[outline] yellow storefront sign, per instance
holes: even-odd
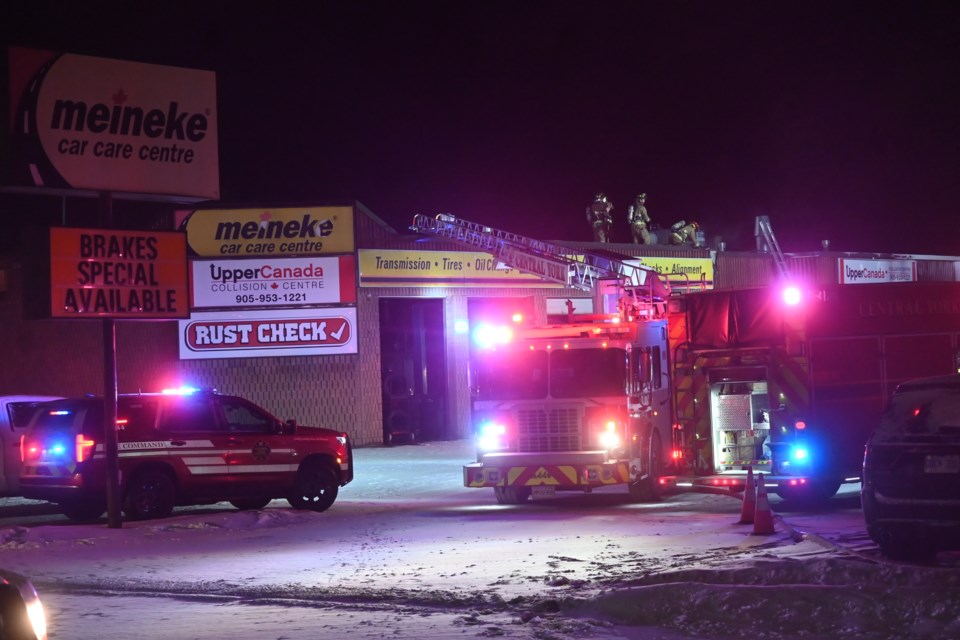
[[[661,274],[665,274],[671,286],[675,289],[704,290],[714,288],[714,265],[711,258],[654,257],[644,257],[626,259],[625,262],[652,269]]]
[[[561,286],[509,267],[498,261],[493,255],[481,252],[426,251],[360,249],[358,253],[360,287],[438,286],[459,287],[557,287]]]
[[[352,253],[355,249],[353,215],[353,207],[312,207],[229,209],[202,209],[190,212],[181,225],[187,233],[187,243],[194,255],[201,257],[246,257],[293,256]]]

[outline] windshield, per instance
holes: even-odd
[[[556,398],[570,398],[624,395],[626,390],[627,368],[627,359],[625,351],[620,349],[576,349],[552,352],[550,375],[551,395]]]
[[[548,352],[544,350],[508,352],[498,351],[478,353],[476,372],[476,386],[477,398],[481,400],[496,400],[543,399],[549,396],[555,398],[573,398],[621,395],[625,393],[627,372],[626,353],[621,349],[573,349]]]
[[[906,389],[895,394],[882,416],[874,437],[879,441],[921,438],[935,436],[951,436],[960,437],[960,387],[949,385],[932,385]]]
[[[489,351],[478,354],[476,373],[476,388],[478,400],[493,400],[541,399],[547,396],[547,351],[529,351],[513,352]]]

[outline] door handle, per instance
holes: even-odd
[[[186,441],[180,440],[171,440],[170,443],[173,446],[184,446],[186,445]]]

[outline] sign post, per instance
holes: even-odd
[[[116,359],[116,336],[115,321],[111,318],[103,318],[102,339],[104,366],[104,425],[107,472],[107,511],[109,528],[122,528],[120,497],[120,484],[118,450],[118,438],[116,425],[118,389]],[[112,196],[110,192],[100,192],[99,197],[100,221],[103,228],[110,228],[112,224]]]
[[[188,283],[185,234],[181,232],[159,232],[65,228],[50,228],[51,262],[51,318],[99,318],[103,321],[105,445],[107,460],[107,495],[108,525],[113,528],[121,528],[120,481],[118,453],[117,414],[116,319],[184,319],[189,317]],[[100,221],[108,228],[112,222],[112,198],[110,192],[100,192]]]

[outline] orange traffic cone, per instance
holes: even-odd
[[[757,493],[753,475],[752,467],[748,467],[748,473],[744,492],[740,519],[738,524],[750,524],[754,523]]]
[[[755,517],[753,521],[754,525],[752,535],[770,535],[775,533],[772,511],[769,502],[765,487],[762,473],[758,474]]]

